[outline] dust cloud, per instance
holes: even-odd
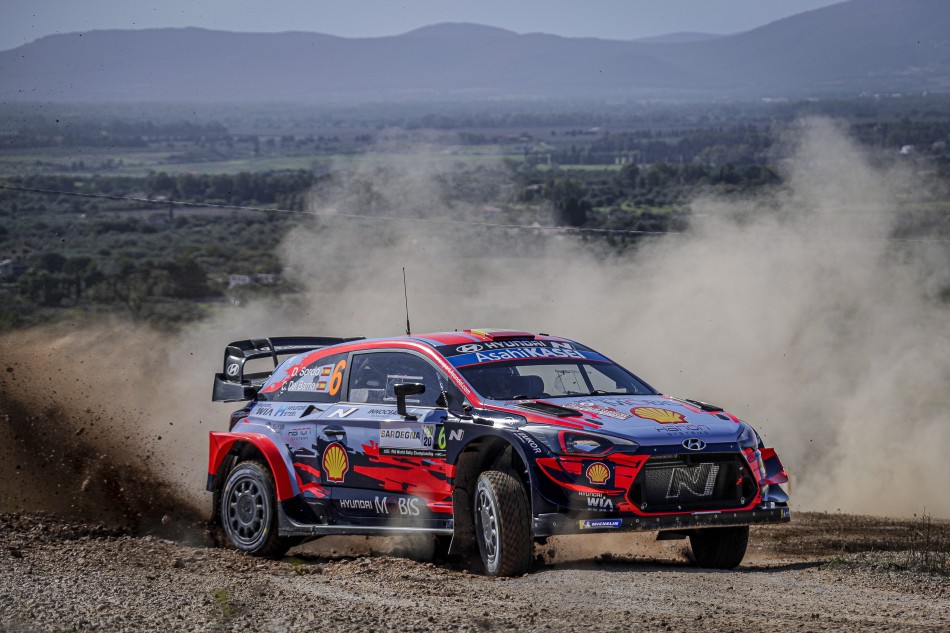
[[[134,462],[175,491],[182,504],[205,512],[211,497],[204,492],[208,430],[225,430],[232,405],[210,403],[211,380],[228,342],[248,337],[289,335],[374,336],[401,334],[405,325],[401,268],[406,267],[413,332],[492,326],[554,333],[583,341],[619,361],[665,393],[716,402],[754,425],[770,446],[775,446],[793,477],[793,503],[797,508],[893,515],[926,512],[950,518],[950,472],[941,467],[950,438],[950,345],[946,308],[931,296],[948,281],[941,245],[889,240],[897,194],[912,183],[909,175],[873,167],[841,131],[828,121],[807,121],[789,133],[795,148],[785,165],[788,187],[757,200],[695,200],[689,231],[643,241],[634,254],[618,255],[603,244],[561,231],[487,227],[507,220],[491,202],[507,192],[485,191],[483,204],[454,201],[450,161],[424,152],[391,165],[378,158],[356,166],[338,185],[314,193],[311,210],[319,214],[289,233],[280,250],[287,270],[304,288],[297,296],[217,309],[211,317],[175,336],[114,322],[76,332],[62,326],[9,334],[0,339],[0,358],[14,371],[4,374],[3,397],[26,411],[64,411],[61,426],[48,432],[54,444],[58,434],[83,442],[94,453]],[[82,506],[82,485],[71,487],[73,508]],[[394,221],[399,216],[427,221]]]
[[[875,167],[833,122],[809,119],[789,130],[790,158],[783,163],[787,184],[781,191],[748,200],[696,199],[689,232],[646,241],[633,255],[621,256],[565,233],[325,219],[290,235],[284,246],[284,260],[307,281],[306,309],[311,331],[341,334],[389,335],[402,329],[401,267],[406,266],[413,328],[420,332],[489,325],[555,333],[584,341],[626,365],[665,393],[716,402],[754,425],[768,444],[777,448],[792,476],[795,506],[807,509],[906,515],[923,512],[950,518],[950,499],[941,493],[950,483],[950,472],[941,467],[950,438],[950,341],[947,330],[948,309],[934,295],[950,281],[945,244],[890,240],[898,195],[916,185],[910,173]],[[486,210],[475,207],[441,207],[431,185],[418,191],[403,187],[389,205],[429,217],[484,221]],[[345,198],[314,204],[315,212],[351,211]],[[410,168],[412,182],[429,182]]]

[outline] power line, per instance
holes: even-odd
[[[491,228],[500,228],[583,233],[605,233],[639,235],[679,235],[683,232],[671,231],[656,231],[579,227],[555,225],[551,226],[455,220],[444,218],[423,218],[371,215],[364,215],[349,213],[304,211],[287,209],[198,202],[192,202],[169,200],[156,200],[148,198],[85,193],[34,188],[0,184],[0,189],[54,195],[136,202],[158,205],[171,205],[185,207],[195,207],[304,215],[318,217],[397,222],[439,223],[452,225]]]

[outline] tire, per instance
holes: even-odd
[[[707,528],[694,531],[690,536],[690,542],[693,555],[698,566],[710,568],[725,569],[731,569],[737,567],[741,562],[747,550],[749,530],[747,526],[720,528]]]
[[[272,474],[267,466],[257,461],[244,461],[235,466],[227,477],[220,499],[220,521],[227,541],[238,550],[252,555],[266,557],[282,557],[298,540],[281,538],[278,533],[275,488]]]
[[[513,576],[525,574],[530,567],[532,547],[529,506],[524,488],[519,480],[511,474],[493,470],[482,473],[478,479],[474,495],[473,508],[475,533],[485,573],[492,576]]]

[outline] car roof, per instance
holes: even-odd
[[[523,331],[493,328],[475,328],[454,331],[412,335],[408,337],[397,337],[402,339],[411,338],[435,347],[447,345],[461,345],[469,343],[479,343],[512,340],[549,340],[563,342],[572,342],[567,339],[543,333],[537,334]]]

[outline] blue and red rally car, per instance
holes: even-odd
[[[534,543],[553,535],[632,530],[658,530],[660,539],[689,537],[695,561],[705,567],[732,568],[745,556],[749,524],[789,521],[788,496],[780,485],[789,480],[773,448],[766,448],[752,427],[717,406],[665,396],[622,367],[580,343],[558,337],[505,330],[475,329],[453,332],[377,339],[275,338],[234,342],[225,349],[224,371],[214,377],[214,401],[250,401],[231,415],[229,432],[211,432],[207,490],[214,492],[214,515],[233,547],[254,555],[277,556],[303,541],[330,534],[375,535],[422,533],[449,544],[449,553],[462,554],[477,549],[487,574],[516,576],[529,570]],[[273,369],[250,371],[262,358],[273,362]]]

